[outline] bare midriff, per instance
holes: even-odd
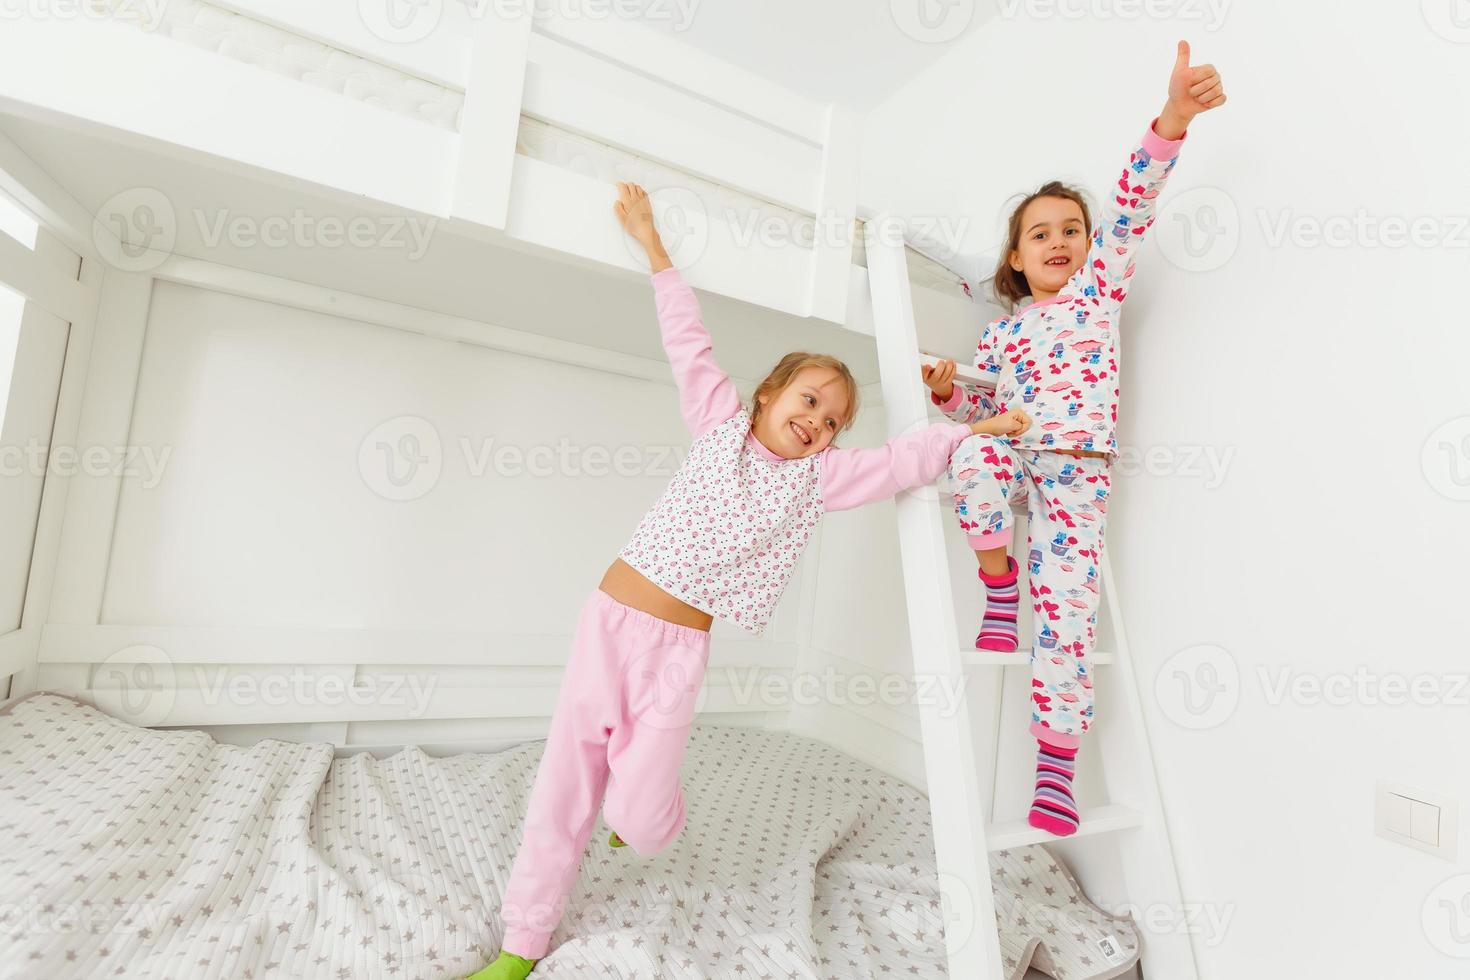
[[[711,630],[713,617],[666,592],[619,557],[607,570],[598,588],[617,601],[666,621],[704,631]]]
[[[598,586],[600,590],[619,602],[669,622],[705,631],[711,630],[713,616],[677,598],[655,584],[619,557],[608,568]],[[1076,457],[1106,458],[1108,454],[1102,452],[1075,450],[1055,449],[1051,451]]]

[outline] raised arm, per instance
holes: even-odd
[[[652,274],[657,312],[663,344],[678,388],[682,414],[694,439],[732,416],[742,407],[735,385],[716,363],[708,333],[704,327],[697,298],[677,269],[672,266]]]
[[[1102,308],[1116,310],[1126,298],[1138,249],[1154,220],[1155,202],[1174,166],[1182,140],[1164,140],[1155,130],[1157,119],[1147,130],[1103,202],[1083,267],[1062,287],[1059,296],[1082,297]]]
[[[893,438],[880,447],[853,449],[830,447],[821,452],[820,481],[823,509],[828,512],[847,509],[894,496],[903,490],[931,483],[944,473],[955,448],[975,432],[970,425],[953,422],[934,422],[916,431]]]
[[[735,414],[740,408],[739,396],[733,383],[714,360],[710,338],[703,324],[698,300],[668,256],[657,230],[647,193],[637,184],[619,183],[619,201],[613,207],[626,232],[642,246],[650,262],[657,314],[664,348],[673,372],[686,425],[695,439]]]
[[[1165,106],[1148,128],[1104,200],[1083,268],[1062,288],[1060,296],[1081,297],[1107,309],[1116,310],[1125,299],[1138,248],[1154,221],[1156,200],[1173,169],[1190,123],[1198,114],[1226,103],[1219,74],[1212,65],[1190,66],[1188,43],[1180,40]]]

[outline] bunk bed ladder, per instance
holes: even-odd
[[[1117,900],[1133,910],[1142,941],[1142,976],[1172,980],[1197,980],[1198,975],[1143,714],[1109,566],[1105,555],[1100,572],[1114,649],[1096,654],[1098,711],[1087,737],[1096,740],[1110,803],[1081,810],[1080,830],[1065,841],[1068,848],[1111,848],[1125,896]],[[1021,724],[1020,737],[992,726],[981,732],[971,723],[970,710],[976,699],[967,693],[953,709],[930,698],[920,705],[921,730],[944,915],[950,976],[967,980],[1000,980],[1010,973],[1002,963],[989,871],[989,853],[1005,848],[1059,840],[1025,822],[1025,809],[1003,822],[995,822],[993,808],[1003,746],[1013,753],[1022,751],[1014,739],[1024,736],[1026,765],[1034,763],[1034,740]],[[950,498],[932,487],[899,495],[896,510],[915,674],[969,692],[971,685],[956,686],[980,674],[980,688],[999,702],[1006,668],[1029,689],[1029,653],[987,654],[959,640],[944,532]],[[929,399],[918,377],[921,362],[901,226],[889,215],[866,222],[866,246],[877,351],[890,437],[929,423]]]

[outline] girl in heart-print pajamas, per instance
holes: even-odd
[[[1224,103],[1223,88],[1213,66],[1190,67],[1188,44],[1180,42],[1165,108],[1144,133],[1110,191],[1095,230],[1080,192],[1057,182],[1047,183],[1020,203],[1010,217],[1007,242],[994,278],[996,299],[1016,310],[983,328],[973,363],[987,385],[960,383],[951,360],[923,369],[933,402],[951,419],[969,422],[1019,410],[1027,416],[1027,426],[1016,436],[972,436],[954,452],[949,473],[957,518],[979,560],[988,604],[976,647],[999,652],[1016,651],[1019,563],[1012,557],[1013,505],[1026,507],[1029,533],[1024,552],[1033,615],[1031,732],[1039,743],[1036,792],[1028,822],[1061,837],[1077,832],[1079,817],[1071,789],[1077,749],[1093,718],[1092,654],[1099,597],[1099,577],[1118,407],[1118,321],[1140,245],[1154,220],[1156,199],[1172,171],[1189,122],[1200,113]]]

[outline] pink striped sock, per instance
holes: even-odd
[[[1013,557],[1007,556],[1008,570],[1000,575],[991,576],[979,569],[979,576],[986,589],[986,608],[980,632],[974,644],[979,649],[1000,652],[1015,652],[1018,648],[1018,636],[1017,621],[1019,601],[1018,580],[1018,565]]]
[[[1080,821],[1073,793],[1073,783],[1077,750],[1051,745],[1038,739],[1039,748],[1034,800],[1027,820],[1031,826],[1046,830],[1056,836],[1069,836],[1076,833]]]

